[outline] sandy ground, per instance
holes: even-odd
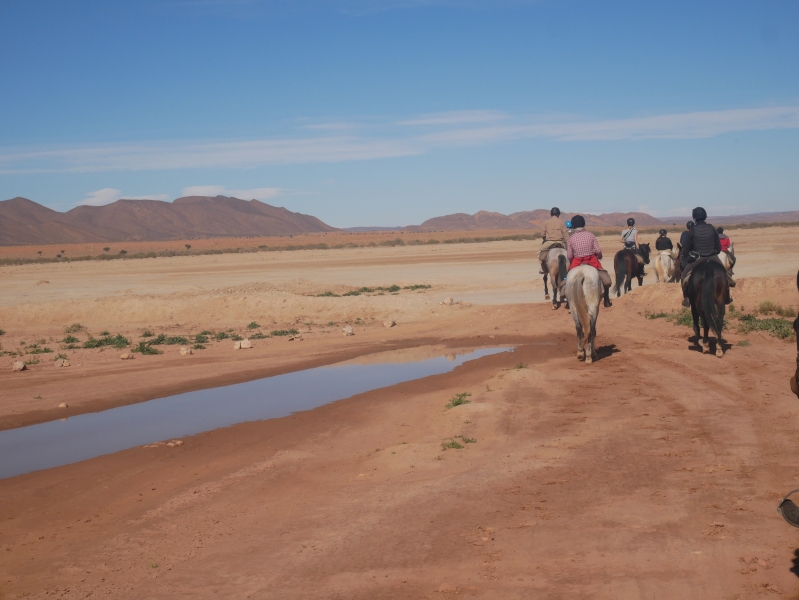
[[[3,597],[234,598],[799,598],[799,536],[774,511],[781,496],[799,480],[795,448],[799,411],[786,383],[794,365],[795,345],[759,333],[742,336],[730,325],[724,359],[699,353],[686,328],[644,314],[677,309],[680,295],[676,285],[648,285],[614,302],[599,318],[600,360],[590,367],[576,361],[574,328],[569,314],[546,305],[531,252],[536,242],[284,252],[0,268],[0,339],[6,352],[40,340],[59,353],[64,326],[79,321],[95,336],[104,329],[138,340],[142,330],[185,335],[203,330],[244,332],[256,320],[263,330],[297,327],[303,339],[272,338],[254,341],[252,350],[234,351],[228,339],[185,357],[173,346],[161,346],[165,354],[120,361],[119,350],[67,350],[72,367],[54,368],[51,353],[23,374],[6,371],[14,357],[0,356],[0,427],[4,429],[128,403],[345,360],[410,360],[455,348],[512,345],[517,351],[474,360],[450,373],[378,390],[286,418],[238,425],[186,438],[176,447],[141,448],[0,481],[0,593]],[[736,304],[754,306],[764,299],[796,307],[797,231],[778,229],[743,231],[734,237],[739,258]],[[393,285],[429,284],[431,289],[347,297],[316,297],[320,292]],[[477,440],[461,449],[443,449],[442,442],[459,435]],[[445,410],[449,398],[469,392],[471,403]],[[355,337],[341,336],[343,324],[354,325]],[[381,322],[390,316],[398,325],[385,329]],[[440,305],[448,296],[467,303]]]

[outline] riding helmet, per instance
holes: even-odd
[[[569,220],[565,222],[565,226],[569,229],[571,229],[573,226],[573,224],[571,220]]]
[[[635,220],[632,218],[628,218],[627,221],[627,225],[632,227],[633,226],[635,225]]]
[[[694,228],[694,222],[692,221],[688,221],[686,224],[686,229],[690,230]]]
[[[705,209],[701,207],[695,207],[692,212],[692,217],[695,222],[704,221],[707,219],[707,214]]]
[[[724,232],[724,228],[722,227],[718,227],[716,231],[717,231],[718,234],[722,234]]]
[[[550,215],[553,216],[559,217],[561,213],[558,207],[553,207],[550,212]]]
[[[578,228],[585,227],[586,223],[584,217],[580,215],[576,215],[571,218],[572,227],[574,228]]]
[[[665,236],[667,234],[667,230],[665,229],[661,229],[659,232],[659,233],[661,236]]]

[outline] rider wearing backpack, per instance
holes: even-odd
[[[723,227],[718,227],[717,232],[719,236],[721,247],[721,251],[726,254],[730,262],[730,266],[729,271],[732,275],[736,259],[732,251],[731,252],[732,243],[730,239],[724,232]]]

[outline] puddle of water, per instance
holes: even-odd
[[[69,464],[134,447],[174,438],[178,438],[244,422],[283,417],[298,411],[308,410],[365,392],[412,380],[448,372],[467,361],[485,356],[514,350],[510,348],[484,348],[456,355],[441,356],[413,362],[366,364],[339,364],[285,374],[244,383],[174,395],[146,402],[0,432],[0,479],[39,470]]]

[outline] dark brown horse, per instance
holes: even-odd
[[[709,353],[708,333],[711,328],[717,337],[716,356],[723,357],[722,334],[725,311],[725,300],[728,294],[728,282],[726,271],[722,265],[714,261],[704,260],[693,268],[689,277],[687,288],[693,319],[693,327],[697,340],[697,344],[702,346],[704,353]],[[701,338],[699,326],[700,316],[705,335]]]
[[[634,252],[628,249],[623,249],[616,254],[614,260],[614,266],[616,278],[614,288],[618,298],[623,293],[631,291],[633,277],[638,279],[639,287],[643,285],[644,267],[645,264],[649,264],[650,248],[649,244],[640,244],[639,251],[644,261],[644,264],[639,263]]]
[[[797,366],[796,371],[790,381],[792,391],[799,397],[799,315],[793,323],[793,328],[795,332],[797,340]],[[799,291],[799,270],[797,273],[797,288]]]

